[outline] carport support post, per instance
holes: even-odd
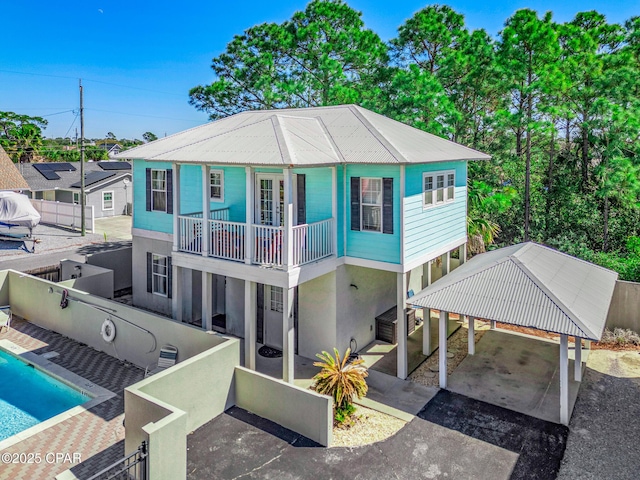
[[[427,308],[422,308],[423,316],[423,355],[428,356],[430,355],[432,350],[431,341],[431,309]]]
[[[257,328],[256,324],[257,308],[257,284],[248,280],[245,280],[245,316],[244,320],[245,342],[245,367],[252,370],[256,370],[256,342]]]
[[[407,339],[406,299],[407,291],[407,281],[405,273],[401,272],[397,274],[397,321],[396,325],[397,331],[397,377],[401,379],[406,379],[408,374]]]
[[[490,323],[490,328],[491,330],[495,330],[496,328],[496,322],[495,320],[491,320]]]
[[[569,398],[568,371],[569,367],[568,356],[568,335],[564,334],[561,334],[560,339],[560,417],[560,423],[567,426],[569,423]]]
[[[439,380],[440,388],[445,389],[447,386],[447,322],[448,318],[447,312],[441,311],[440,310],[439,319]]]
[[[475,318],[472,316],[468,316],[468,355],[475,355]]]
[[[294,321],[293,316],[294,288],[283,288],[283,358],[282,362],[283,374],[283,381],[293,384],[294,380]]]
[[[182,268],[174,265],[172,267],[172,289],[173,293],[172,304],[172,315],[175,320],[182,323],[183,311],[182,299],[183,295]]]
[[[574,368],[574,377],[575,381],[582,381],[582,362],[581,358],[582,348],[582,339],[579,337],[574,337],[575,343],[574,351],[575,355]]]

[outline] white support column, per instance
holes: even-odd
[[[256,344],[257,328],[256,324],[257,316],[257,283],[245,280],[244,310],[245,314],[244,319],[245,353],[244,366],[249,369],[256,370]]]
[[[494,320],[490,320],[490,328],[491,330],[495,330],[496,328],[496,321]]]
[[[574,351],[575,355],[574,370],[574,377],[575,381],[582,381],[582,339],[579,337],[575,337],[575,344]]]
[[[283,172],[284,174],[284,229],[283,254],[282,263],[288,271],[293,267],[293,207],[292,172],[290,168],[285,168]]]
[[[283,381],[294,384],[294,363],[295,359],[294,354],[294,341],[295,337],[293,313],[294,293],[294,288],[283,288],[283,357],[282,361],[283,373]]]
[[[201,299],[202,313],[202,327],[207,331],[212,330],[212,317],[213,313],[212,290],[212,274],[204,271],[202,273],[202,295]]]
[[[245,264],[251,264],[253,259],[253,249],[254,245],[253,234],[253,220],[254,204],[255,186],[253,176],[253,169],[250,167],[245,167],[246,202],[245,222],[246,222],[245,231],[245,250],[246,254],[245,259]]]
[[[450,271],[450,251],[447,251],[446,253],[442,255],[442,275],[443,277],[449,273]]]
[[[181,322],[182,320],[182,306],[183,288],[183,284],[181,280],[182,272],[182,268],[174,265],[172,267],[172,290],[173,294],[172,299],[172,316],[176,321]]]
[[[559,367],[560,371],[560,423],[564,425],[569,425],[569,395],[568,372],[569,368],[568,355],[568,335],[562,334],[560,337],[560,363]]]
[[[172,251],[178,251],[179,243],[179,220],[178,216],[180,215],[180,164],[173,164],[172,176],[173,192],[172,191],[173,199],[173,246]]]
[[[466,262],[467,250],[467,243],[463,243],[459,248],[459,259],[460,265],[464,264]]]
[[[432,282],[431,269],[432,264],[430,260],[424,264],[423,265],[422,287],[422,288],[426,288],[427,286],[431,285]]]
[[[407,327],[406,308],[407,282],[405,273],[397,273],[397,321],[396,325],[397,331],[397,377],[401,379],[406,379],[408,375]]]
[[[209,254],[209,249],[210,237],[211,237],[209,224],[210,210],[210,186],[209,188],[210,181],[209,174],[210,170],[208,165],[201,165],[202,177],[202,237],[201,241],[202,249],[202,256],[207,257]]]
[[[447,312],[440,311],[439,322],[439,349],[438,353],[439,357],[439,380],[440,388],[445,389],[447,386],[447,325]]]
[[[475,355],[475,317],[471,316],[468,316],[468,355]]]
[[[338,209],[337,186],[337,167],[331,167],[332,183],[332,219],[333,223],[331,229],[332,227],[332,238],[331,240],[333,253],[337,258],[338,254],[338,230],[337,226],[338,216]]]
[[[585,340],[585,347],[587,350],[591,350],[591,340]]]
[[[423,355],[427,356],[431,354],[432,349],[431,340],[431,310],[427,308],[422,308],[423,316]]]

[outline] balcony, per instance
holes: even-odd
[[[229,209],[219,209],[210,211],[208,223],[208,249],[206,256],[221,259],[281,269],[286,268],[285,228],[281,226],[271,226],[229,221]],[[318,222],[293,226],[291,234],[292,252],[290,266],[299,266],[311,263],[334,254],[334,219],[327,219]],[[178,216],[177,249],[182,252],[203,255],[203,218],[202,211]]]

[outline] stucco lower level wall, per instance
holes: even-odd
[[[607,318],[606,327],[612,330],[615,328],[621,328],[630,329],[640,334],[640,283],[631,282],[618,280],[615,286]]]
[[[151,310],[168,316],[172,316],[172,304],[170,298],[147,292],[147,252],[151,252],[160,255],[171,256],[172,250],[172,242],[156,239],[151,239],[134,235],[133,239],[132,262],[132,279],[133,301],[134,306]]]
[[[332,272],[302,284],[298,288],[298,355],[309,358],[315,358],[315,354],[325,351],[332,352],[336,344],[336,272]]]
[[[349,265],[342,265],[336,271],[336,319],[337,323],[336,338],[336,347],[343,353],[350,344],[352,336],[356,341],[359,350],[375,339],[375,317],[397,304],[396,295],[397,273]]]

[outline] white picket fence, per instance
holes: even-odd
[[[41,216],[41,223],[74,228],[81,229],[81,206],[76,204],[36,199],[31,199],[31,203]],[[95,221],[94,206],[90,205],[85,205],[85,228],[87,232],[95,233],[94,219]]]

